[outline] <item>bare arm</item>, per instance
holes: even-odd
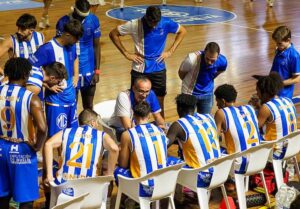
[[[225,132],[226,128],[226,125],[225,116],[222,110],[219,109],[216,113],[214,117],[215,122],[217,127],[218,135],[221,136],[224,130]]]
[[[53,181],[53,149],[56,148],[60,147],[62,143],[62,138],[63,134],[62,130],[51,137],[45,144],[44,148],[44,152],[46,168],[46,172],[47,180],[46,178],[45,183],[47,186],[48,182]]]
[[[124,168],[128,168],[129,167],[130,153],[130,149],[131,143],[129,133],[128,131],[127,131],[123,133],[121,137],[121,150],[119,156],[118,162],[120,167]]]
[[[101,55],[101,49],[100,42],[100,38],[97,38],[93,40],[94,49],[95,65],[95,69],[100,69]],[[99,74],[94,74],[93,78],[91,82],[92,85],[94,85],[99,82]]]
[[[37,151],[39,151],[43,145],[46,139],[47,133],[47,126],[45,117],[41,102],[37,95],[33,95],[30,104],[30,111],[33,118],[34,123],[36,128],[36,144],[32,147]]]
[[[40,92],[41,90],[42,89],[34,85],[26,85],[26,89],[30,91],[36,95],[38,95]]]
[[[163,118],[164,117],[162,117],[160,112],[156,113],[154,113],[152,114],[157,125],[158,126],[163,129],[165,129],[165,122]]]
[[[117,163],[119,153],[119,149],[115,142],[114,141],[108,134],[104,134],[104,142],[103,144],[105,149],[108,150],[108,168],[107,173],[108,175],[112,175],[114,171],[116,163]]]
[[[11,49],[13,48],[13,43],[11,39],[12,38],[9,38],[5,39],[5,40],[1,42],[0,47],[0,57],[1,57]]]
[[[170,127],[167,134],[167,138],[169,139],[168,147],[169,147],[177,140],[184,139],[185,137],[185,133],[183,136],[181,132],[183,132],[182,128],[181,127],[178,123],[179,122],[174,122]]]
[[[260,109],[259,108],[258,117],[258,122],[259,128],[262,128],[269,118],[270,120],[272,116],[271,117],[271,113],[270,111],[267,107],[266,105],[262,105]]]
[[[73,85],[76,89],[78,83],[79,75],[79,65],[78,56],[74,62],[74,70],[73,81]]]
[[[284,86],[287,86],[295,84],[300,82],[300,74],[298,75],[294,75],[290,78],[283,81]]]
[[[132,122],[130,118],[128,117],[123,116],[125,117],[120,117],[121,122],[123,126],[125,129],[129,129],[132,128]]]
[[[155,61],[160,62],[169,57],[173,54],[179,45],[182,41],[186,33],[186,29],[182,26],[180,25],[178,32],[177,31],[175,39],[171,47],[166,51],[162,53],[160,57]]]
[[[120,39],[121,34],[119,32],[117,28],[115,28],[110,32],[109,36],[112,41],[114,44],[118,49],[125,57],[126,59],[139,63],[143,63],[144,61],[144,60],[141,56],[141,55],[136,54],[132,54],[127,51],[123,45]]]

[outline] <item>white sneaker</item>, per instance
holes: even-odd
[[[104,0],[100,0],[100,5],[102,6],[106,5],[106,2]]]
[[[204,1],[202,0],[195,0],[196,3],[202,3]]]

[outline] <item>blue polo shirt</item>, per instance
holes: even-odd
[[[277,50],[274,58],[273,63],[271,70],[271,72],[273,71],[278,72],[282,79],[285,80],[290,78],[294,75],[299,75],[300,73],[300,56],[296,49],[295,49],[293,44],[290,44],[292,45],[283,51],[279,51]],[[280,91],[279,96],[291,98],[293,97],[294,87],[294,85],[288,85],[290,86],[286,86]]]
[[[205,62],[204,52],[202,50],[201,56],[201,60],[199,73],[197,79],[197,81],[194,87],[193,92],[192,94],[196,96],[211,95],[213,95],[214,83],[214,79],[216,75],[216,73],[221,71],[225,71],[227,67],[227,60],[225,56],[221,54],[220,53],[216,61],[211,65],[207,65]]]

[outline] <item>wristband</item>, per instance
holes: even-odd
[[[95,69],[94,72],[96,75],[100,75],[100,69]]]

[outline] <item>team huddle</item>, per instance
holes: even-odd
[[[187,167],[198,168],[224,155],[246,150],[265,141],[277,140],[297,130],[297,114],[292,99],[295,84],[300,81],[300,56],[291,42],[291,32],[287,26],[280,26],[273,32],[272,37],[277,46],[276,53],[270,73],[265,76],[253,76],[257,79],[255,96],[249,99],[249,104],[238,106],[236,102],[238,92],[233,85],[225,84],[218,86],[214,91],[214,79],[227,69],[227,58],[221,54],[219,45],[215,42],[208,43],[204,50],[189,53],[183,61],[177,73],[182,81],[181,93],[175,98],[179,119],[167,128],[164,118],[164,100],[166,93],[167,83],[165,59],[171,56],[184,38],[186,31],[184,27],[170,19],[162,16],[160,8],[156,6],[149,6],[142,18],[129,21],[113,29],[109,35],[112,41],[125,58],[132,61],[131,80],[130,87],[118,94],[114,112],[107,124],[116,131],[116,141],[109,135],[101,131],[101,118],[93,109],[93,101],[100,73],[101,51],[100,43],[101,31],[98,17],[90,12],[90,3],[86,0],[76,0],[73,11],[59,19],[56,26],[56,36],[44,44],[44,36],[35,30],[37,22],[34,16],[27,14],[20,16],[16,23],[18,31],[0,44],[0,57],[8,52],[10,58],[4,66],[0,89],[0,207],[8,209],[11,198],[20,203],[20,209],[33,208],[33,202],[39,198],[37,151],[43,150],[43,182],[47,194],[50,182],[60,184],[71,179],[94,177],[100,175],[114,175],[118,186],[118,175],[134,178],[143,176],[153,171],[185,161]],[[207,187],[213,175],[213,169],[198,174],[198,187]],[[120,36],[131,35],[135,46],[135,53],[130,53],[122,44]],[[152,194],[154,182],[150,180],[141,185],[140,196],[149,198]],[[279,159],[283,158],[286,148],[284,143],[274,147],[273,157]],[[243,173],[247,167],[247,157],[241,157],[236,164],[235,172]],[[107,166],[104,173],[100,173],[98,165],[102,158],[104,149],[108,151]],[[168,156],[168,148],[174,143],[178,144],[178,156]],[[170,48],[165,50],[166,41],[169,33],[177,34]],[[77,115],[77,103],[79,91],[82,98],[83,111]],[[54,169],[55,150],[59,150],[59,169]],[[215,116],[211,115],[214,99],[218,108]],[[46,207],[49,207],[49,194],[46,195]],[[149,120],[151,114],[154,121]]]

